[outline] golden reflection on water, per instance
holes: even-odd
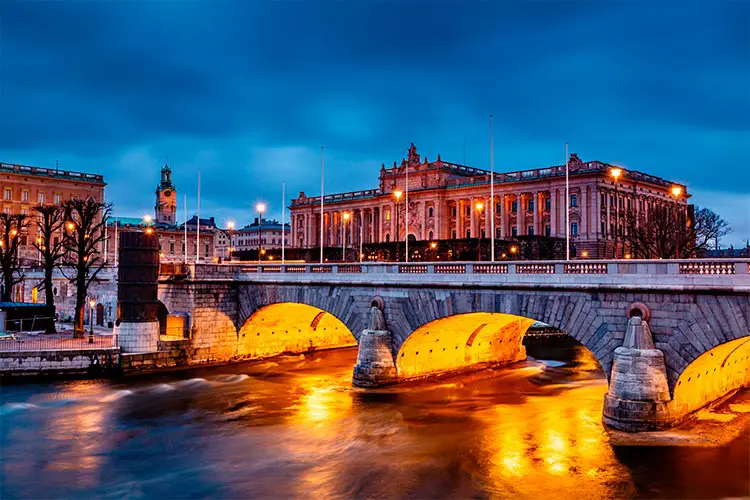
[[[514,495],[534,497],[553,487],[557,498],[600,496],[611,497],[601,480],[591,480],[606,468],[609,474],[623,474],[620,479],[626,479],[628,473],[618,462],[600,421],[602,400],[607,388],[604,380],[588,382],[553,397],[529,396],[524,403],[517,405],[498,405],[481,416],[487,422],[484,445],[490,455],[486,472],[493,492],[508,494],[508,478],[520,478],[514,485]]]

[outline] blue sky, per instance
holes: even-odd
[[[103,173],[109,185],[108,194],[122,216],[151,212],[158,171],[168,155],[180,196],[187,192],[190,213],[195,212],[197,168],[202,176],[202,215],[246,223],[258,199],[268,202],[271,217],[280,215],[282,180],[286,182],[288,198],[300,192],[320,194],[320,145],[326,144],[327,192],[375,188],[380,165],[402,159],[412,140],[422,154],[463,163],[479,167],[488,168],[488,114],[495,115],[495,155],[497,171],[539,167],[563,162],[565,141],[584,160],[598,159],[686,183],[695,203],[713,208],[731,222],[735,232],[724,243],[736,245],[750,236],[750,1],[523,2],[395,1],[365,2],[199,2],[26,2],[7,0],[0,5],[0,161],[62,168]]]

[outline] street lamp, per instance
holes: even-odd
[[[258,261],[260,264],[261,256],[262,252],[263,254],[262,243],[262,216],[266,209],[266,205],[263,203],[257,203],[256,208],[259,214],[259,225],[258,248]]]
[[[342,217],[342,262],[346,262],[345,248],[346,250],[346,224],[350,219],[350,212],[343,212]]]
[[[437,260],[436,256],[437,242],[434,242],[434,241],[430,243],[430,248],[432,249],[433,253],[433,262]]]
[[[395,234],[394,241],[396,244],[396,260],[400,262],[399,253],[399,246],[400,241],[398,227],[398,218],[399,203],[402,196],[403,192],[399,190],[394,190],[393,194],[396,199],[395,222]]]
[[[87,342],[91,344],[94,343],[93,319],[94,309],[96,304],[96,300],[92,297],[89,301],[90,311],[90,323],[89,342]]]
[[[622,169],[618,168],[610,168],[610,174],[614,181],[615,189],[616,220],[615,227],[615,241],[614,258],[617,259],[617,254],[619,234],[619,207],[618,190],[618,186],[617,182],[622,173]]]
[[[475,203],[475,208],[478,212],[477,221],[477,225],[481,225],[481,213],[484,207],[484,203],[480,201]],[[478,261],[481,261],[481,230],[477,229],[478,241]]]
[[[232,249],[233,243],[233,238],[234,222],[230,221],[227,224],[227,225],[229,232],[230,237],[229,252],[227,258],[231,260]]]
[[[675,199],[675,237],[676,249],[675,258],[679,260],[679,199],[682,193],[682,188],[679,186],[673,186],[671,189],[671,193]]]
[[[41,265],[42,259],[42,253],[44,249],[44,246],[42,245],[43,241],[43,239],[41,236],[37,236],[36,241],[37,245],[39,249],[38,261],[39,265]]]
[[[518,251],[518,247],[514,245],[512,246],[511,246],[509,250],[512,255],[514,256],[516,255]]]

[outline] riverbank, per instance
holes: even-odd
[[[629,433],[607,429],[611,442],[615,446],[679,446],[702,447],[717,447],[724,446],[736,439],[750,428],[750,389],[744,389],[718,404],[698,411],[687,421],[674,428],[663,431]]]

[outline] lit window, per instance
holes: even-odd
[[[391,219],[391,211],[388,209],[386,209],[385,212],[385,219],[386,221],[390,221]]]

